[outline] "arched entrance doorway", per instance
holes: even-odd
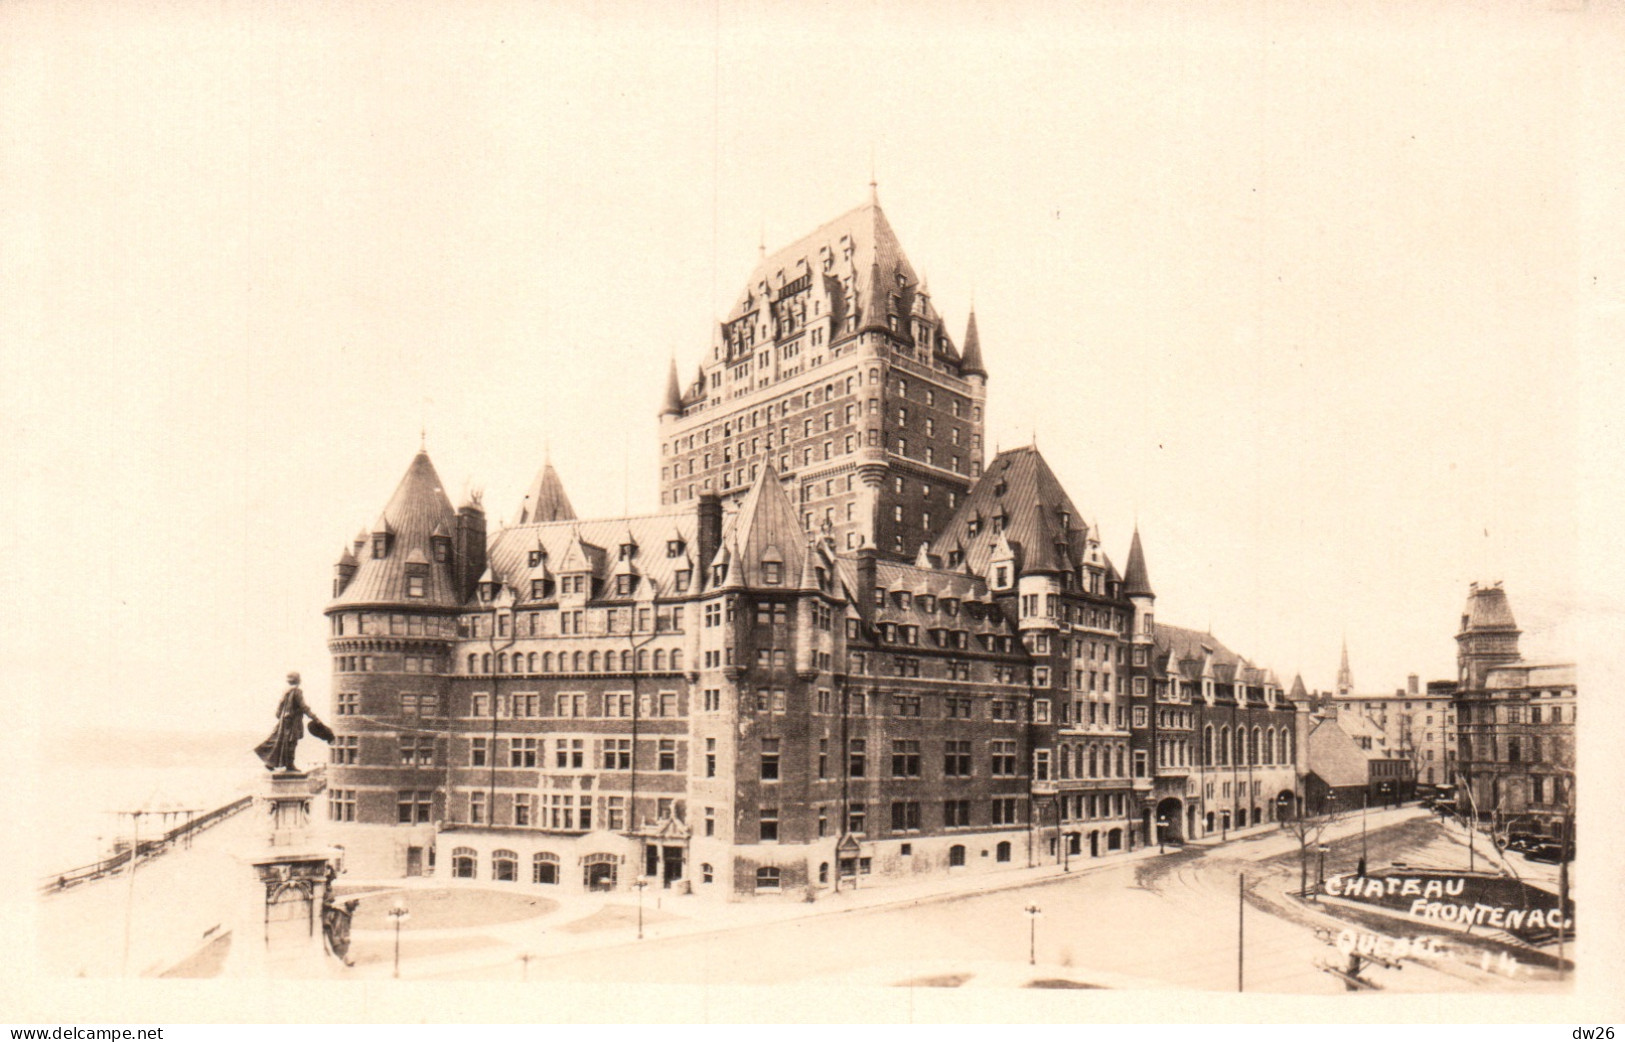
[[[1160,829],[1161,842],[1179,844],[1184,842],[1184,809],[1182,801],[1175,797],[1169,797],[1160,801],[1156,807],[1156,822]]]

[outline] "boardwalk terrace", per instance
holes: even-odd
[[[1157,624],[1145,550],[1136,531],[1122,572],[1036,447],[1007,450],[982,467],[983,370],[974,319],[960,349],[950,338],[873,200],[761,264],[691,389],[670,380],[661,425],[662,511],[608,519],[578,519],[558,475],[545,462],[510,525],[489,534],[480,502],[453,508],[426,453],[419,452],[376,523],[340,555],[329,609],[336,727],[329,808],[357,874],[445,876],[519,885],[606,889],[637,882],[722,896],[790,894],[929,873],[973,873],[1117,852],[1272,819],[1277,792],[1292,793],[1292,708],[1271,675],[1209,638]],[[1199,757],[1198,737],[1211,719],[1225,743]]]

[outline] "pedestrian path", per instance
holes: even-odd
[[[814,901],[748,899],[734,902],[652,890],[642,897],[642,940],[647,941],[717,932],[820,916],[882,909],[1054,883],[1160,855],[1157,848],[1149,847],[1096,859],[1085,858],[972,877],[950,876],[821,892]],[[410,940],[403,939],[401,975],[408,978],[427,978],[484,967],[511,967],[515,978],[523,975],[526,958],[548,958],[583,951],[639,943],[638,895],[619,891],[610,893],[546,895],[559,906],[545,915],[494,925],[409,931]],[[389,931],[353,931],[353,948],[358,964],[350,973],[361,978],[387,977],[393,973],[393,958],[377,959],[377,952],[394,944]],[[346,880],[346,889],[363,888],[372,892],[401,890],[409,907],[413,890],[441,890],[453,885],[492,889],[490,884],[422,878],[406,880]],[[458,943],[473,936],[496,941],[497,945]]]

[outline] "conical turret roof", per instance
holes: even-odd
[[[387,552],[381,557],[362,552],[354,578],[333,602],[334,606],[358,604],[407,604],[424,607],[450,607],[458,605],[450,561],[437,561],[430,542],[436,531],[452,531],[455,526],[455,513],[427,452],[419,450],[382,513],[374,532],[388,537]],[[408,566],[422,569],[426,577],[423,596],[408,596],[406,577]]]
[[[681,392],[674,356],[670,362],[665,397],[660,415],[680,414],[682,408]]]
[[[1124,579],[1124,593],[1129,596],[1155,596],[1150,583],[1139,532],[1136,525],[1133,534]]]
[[[520,524],[575,520],[577,516],[566,494],[561,480],[548,459],[533,482],[522,504],[520,512]]]
[[[961,352],[961,373],[966,376],[973,375],[987,376],[982,357],[974,308],[972,308],[968,319],[964,342]]]

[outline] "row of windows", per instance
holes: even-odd
[[[529,737],[499,738],[476,737],[470,740],[470,767],[489,766],[505,758],[505,767],[531,769],[549,766],[557,770],[577,770],[594,769],[608,771],[630,770],[634,763],[634,747],[631,738],[586,739],[581,737],[541,738]],[[668,772],[679,770],[687,744],[671,738],[643,739],[641,748],[654,750],[653,770]],[[548,746],[551,741],[553,755],[549,761]],[[592,752],[592,760],[588,760],[589,746]],[[409,739],[401,739],[403,748]]]
[[[933,825],[939,822],[944,829],[975,827],[979,825],[1017,825],[1021,823],[1021,805],[1024,801],[1018,797],[999,797],[987,801],[947,800],[935,805],[938,809],[933,818]],[[889,805],[890,832],[908,833],[921,831],[926,827],[922,801],[892,801]],[[758,809],[757,838],[758,842],[777,842],[780,838],[780,807],[770,806]],[[847,809],[846,832],[855,836],[867,836],[869,825],[868,806],[854,803]],[[817,835],[822,838],[829,834],[828,812],[822,807],[817,807]],[[980,803],[988,808],[985,817],[975,813],[975,807]]]
[[[1273,727],[1265,729],[1255,726],[1249,731],[1244,727],[1237,728],[1232,737],[1230,726],[1221,726],[1216,733],[1213,724],[1205,727],[1203,735],[1202,766],[1234,766],[1289,765],[1293,763],[1291,730],[1283,727],[1279,732]]]
[[[535,637],[581,635],[622,635],[654,632],[658,633],[681,632],[684,627],[684,605],[658,605],[653,607],[612,607],[590,610],[541,610],[481,612],[460,617],[456,625],[458,637],[466,639],[489,639],[493,637]],[[562,576],[558,581],[562,592],[593,596],[597,591],[586,588],[587,574]],[[687,571],[678,571],[678,593],[685,592],[688,584]],[[532,580],[532,595],[539,599],[544,588],[535,585],[548,580]],[[620,588],[628,591],[621,596],[630,596],[636,587],[629,583]],[[615,576],[616,580],[637,578],[633,576]]]
[[[1129,806],[1126,793],[1107,793],[1103,794],[1079,794],[1063,795],[1059,797],[1060,817],[1062,821],[1121,818],[1128,814]]]
[[[629,649],[604,651],[592,650],[526,652],[469,653],[466,660],[466,671],[470,674],[489,674],[493,672],[500,674],[592,673],[671,672],[682,670],[684,657],[682,649],[644,649],[634,652]]]
[[[425,616],[406,614],[361,613],[335,613],[330,618],[330,631],[333,636],[355,635],[360,636],[375,635],[448,637],[454,635],[455,625],[451,619],[440,616]]]
[[[547,700],[535,693],[498,694],[493,703],[489,692],[476,692],[470,696],[469,715],[477,719],[489,719],[494,708],[496,718],[524,719],[540,717],[544,709],[551,708],[555,718],[599,717],[609,719],[654,718],[677,718],[682,715],[683,707],[678,691],[640,692],[635,702],[631,691],[596,693],[577,692],[558,694]]]
[[[1560,739],[1534,736],[1464,735],[1460,737],[1461,755],[1462,760],[1479,760],[1491,762],[1502,762],[1515,764],[1524,762],[1540,763],[1563,757],[1564,744]]]
[[[1122,744],[1103,745],[1091,743],[1086,745],[1061,744],[1058,749],[1058,766],[1060,779],[1082,778],[1127,778],[1127,746]],[[1048,780],[1050,751],[1046,749],[1035,750],[1035,779]]]

